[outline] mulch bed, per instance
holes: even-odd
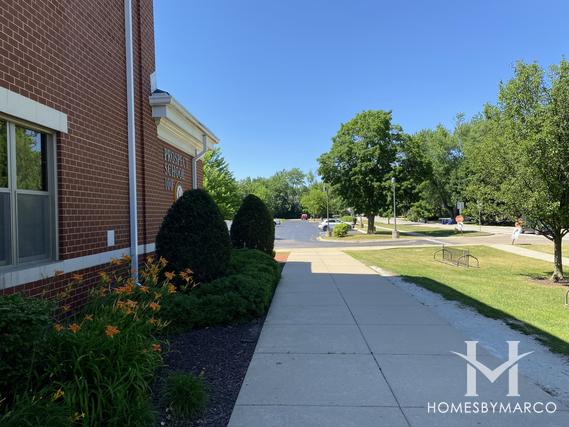
[[[160,409],[157,419],[157,426],[194,427],[201,426],[216,427],[227,426],[234,406],[263,325],[264,316],[251,322],[239,325],[212,327],[192,331],[175,336],[169,338],[170,349],[165,355],[166,368],[162,370],[156,383],[154,400]],[[160,395],[161,383],[160,378],[164,378],[169,372],[185,372],[200,375],[203,371],[203,377],[208,389],[209,399],[208,406],[203,416],[192,422],[173,421],[164,406],[160,404]]]
[[[153,399],[158,410],[156,426],[187,427],[226,427],[228,423],[263,326],[265,316],[249,322],[239,325],[218,326],[200,329],[169,337],[169,350],[164,357],[166,365],[159,374],[154,386]],[[203,376],[209,395],[209,399],[207,409],[202,417],[191,422],[173,420],[160,398],[164,378],[171,372],[185,372]],[[284,267],[290,252],[278,252],[274,258]]]

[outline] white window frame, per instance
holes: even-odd
[[[7,156],[8,188],[0,188],[0,193],[9,194],[10,206],[10,237],[11,243],[8,263],[0,264],[0,273],[5,271],[26,268],[34,265],[52,262],[58,260],[58,227],[57,204],[57,160],[56,134],[51,130],[8,116],[0,114],[0,121],[6,122],[7,134]],[[47,183],[47,191],[27,190],[17,189],[16,150],[16,127],[22,127],[45,134],[47,138],[47,171],[46,175]],[[20,259],[18,243],[18,198],[20,194],[48,197],[48,253],[44,256],[31,257]]]

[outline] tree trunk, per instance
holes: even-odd
[[[367,234],[374,234],[375,230],[374,222],[375,220],[375,214],[367,214],[366,216],[368,220],[368,223]]]
[[[551,280],[557,282],[564,279],[563,273],[562,254],[562,240],[563,236],[559,233],[556,233],[553,238],[554,246],[554,271]]]

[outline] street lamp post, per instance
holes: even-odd
[[[324,187],[326,194],[327,212],[327,224],[326,228],[327,234],[330,238],[331,234],[332,236],[331,232],[329,218],[329,196],[328,185],[327,187],[325,183],[324,186]]]
[[[397,229],[396,214],[396,194],[395,187],[396,181],[395,176],[391,178],[393,193],[393,213],[394,225],[394,229],[392,232],[392,238],[394,239],[398,239],[399,237],[399,233]]]

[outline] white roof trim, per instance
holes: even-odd
[[[0,87],[0,112],[31,123],[39,125],[46,128],[65,133],[68,133],[68,125],[67,114],[54,109],[45,105],[2,87]]]
[[[208,144],[208,148],[212,148],[211,143],[218,144],[219,140],[213,133],[194,116],[190,113],[168,93],[162,92],[153,93],[149,98],[149,101],[152,108],[152,116],[155,120],[157,124],[157,132],[160,139],[168,143],[194,157],[202,149],[203,143],[203,134],[207,135]]]

